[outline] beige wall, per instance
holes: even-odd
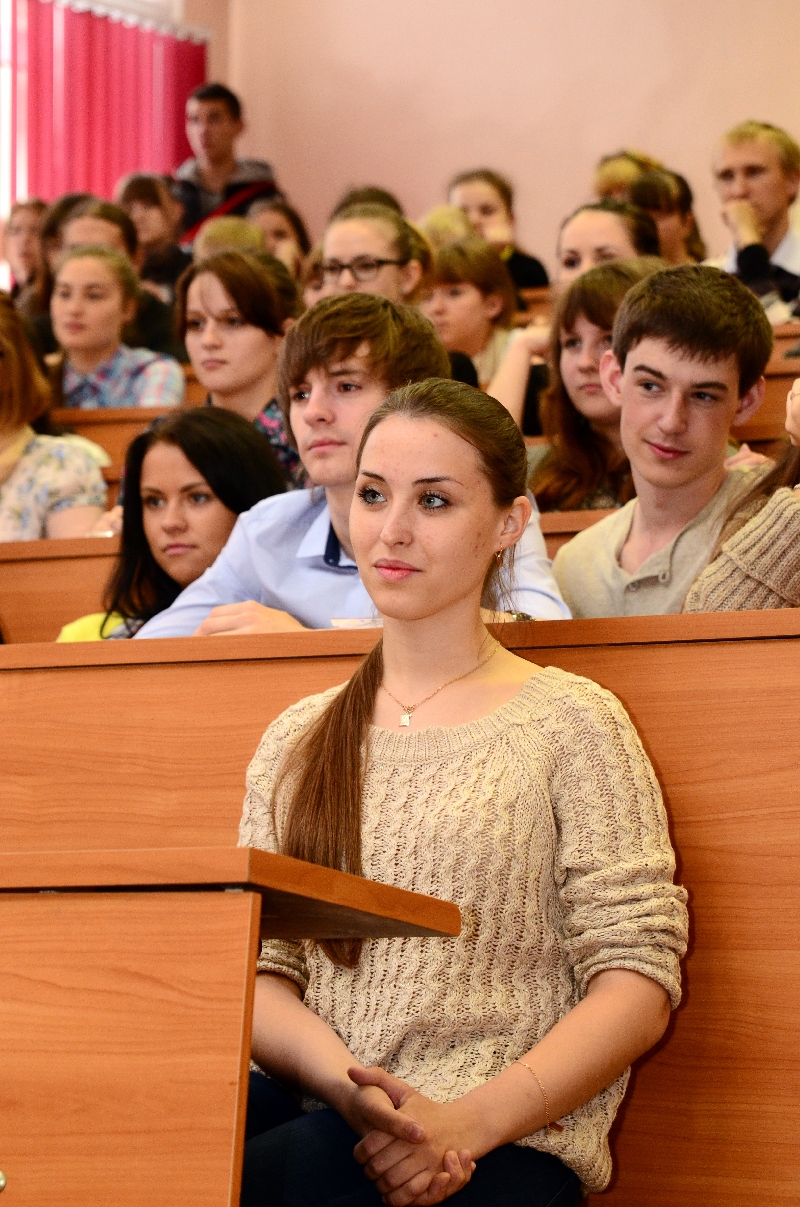
[[[211,35],[208,45],[208,79],[227,82],[229,53],[228,32],[229,15],[228,10],[228,0],[182,0],[178,19],[187,25],[205,27]]]
[[[646,149],[686,175],[697,195],[700,224],[714,253],[726,244],[710,183],[709,160],[717,133],[749,115],[785,125],[800,135],[800,8],[798,0],[476,0],[245,0],[230,0],[228,82],[243,95],[250,123],[243,148],[274,163],[279,180],[318,234],[336,197],[351,183],[380,183],[397,192],[412,217],[442,199],[445,182],[455,170],[487,163],[509,174],[517,184],[520,242],[552,265],[556,230],[562,217],[587,197],[591,168],[599,156],[625,144]],[[212,0],[185,0],[188,5],[212,4]]]

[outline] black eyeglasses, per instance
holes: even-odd
[[[331,283],[336,283],[344,271],[348,269],[356,282],[364,283],[375,279],[380,269],[387,265],[403,266],[408,261],[397,259],[384,259],[367,256],[359,256],[349,262],[345,263],[336,260],[324,261],[321,266],[322,274],[324,280]]]

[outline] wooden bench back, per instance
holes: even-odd
[[[119,538],[86,538],[0,543],[0,634],[6,643],[54,641],[63,625],[90,613],[101,611],[104,592],[119,550]]]
[[[800,1057],[796,1020],[800,1011],[800,730],[800,612],[778,612],[537,623],[505,628],[504,639],[528,659],[588,676],[616,693],[634,719],[664,790],[682,880],[691,894],[692,942],[686,965],[686,995],[665,1042],[639,1066],[615,1131],[616,1181],[597,1207],[705,1207],[709,1202],[741,1207],[762,1200],[765,1185],[772,1203],[795,1202],[800,1178],[800,1150],[795,1142],[800,1084],[790,1073]],[[0,649],[0,781],[3,793],[0,850],[217,845],[235,841],[247,763],[267,723],[294,700],[345,680],[375,639],[374,630]]]

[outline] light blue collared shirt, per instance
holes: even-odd
[[[198,580],[185,589],[172,606],[152,619],[136,634],[137,638],[190,636],[215,606],[254,600],[266,606],[288,612],[309,629],[329,628],[333,619],[375,618],[378,614],[359,576],[357,565],[342,551],[332,527],[324,491],[296,490],[266,499],[239,516],[230,538],[214,563]],[[567,619],[571,616],[553,577],[539,524],[538,512],[534,512],[515,554],[512,598],[515,609],[540,619]]]

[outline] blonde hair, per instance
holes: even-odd
[[[266,238],[261,227],[235,215],[210,219],[204,223],[194,240],[193,256],[195,263],[217,253],[233,251],[247,252],[266,250]]]
[[[750,141],[772,144],[778,152],[783,172],[787,175],[800,175],[800,145],[784,130],[771,124],[754,120],[747,120],[734,127],[725,134],[721,141],[734,146]]]
[[[444,204],[434,207],[415,223],[417,227],[435,251],[450,243],[477,233],[464,211],[459,207]]]
[[[616,153],[605,156],[599,161],[594,176],[593,187],[597,197],[604,198],[625,193],[632,183],[644,172],[664,168],[660,161],[640,151],[631,149],[624,149]]]

